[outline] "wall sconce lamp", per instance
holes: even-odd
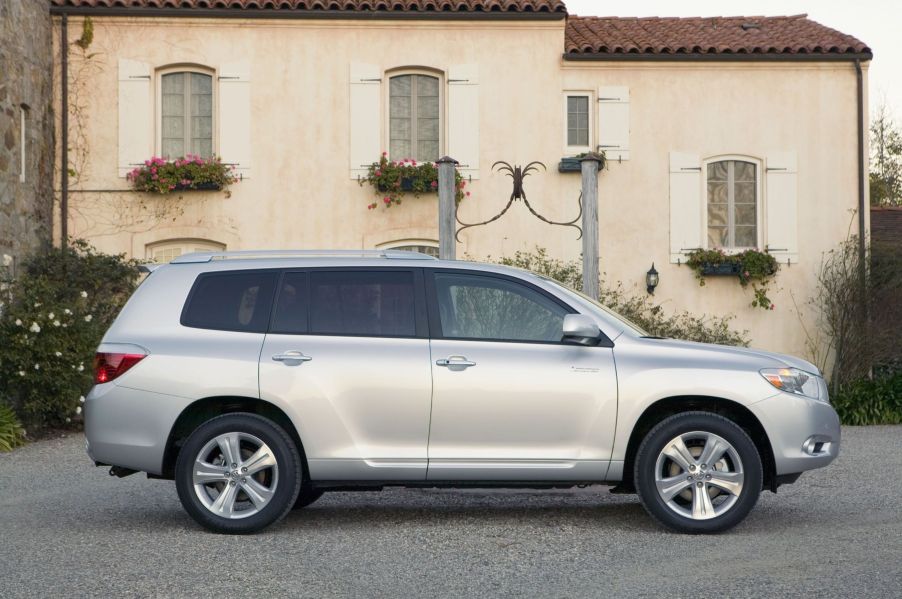
[[[659,282],[659,274],[655,267],[653,262],[651,267],[646,274],[646,278],[647,292],[652,295],[654,295],[654,291],[657,286]]]

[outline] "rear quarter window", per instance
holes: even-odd
[[[189,327],[220,330],[265,333],[269,321],[278,273],[274,271],[244,271],[238,272],[200,274],[188,296],[181,318],[181,324]]]

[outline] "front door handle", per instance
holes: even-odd
[[[273,355],[271,360],[281,362],[304,362],[311,361],[313,358],[304,354],[300,351],[296,350],[292,350],[282,353]]]
[[[465,368],[475,366],[475,362],[467,360],[465,356],[450,356],[449,358],[436,360],[436,365],[444,367],[449,367],[454,368],[458,367]]]

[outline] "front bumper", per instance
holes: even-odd
[[[114,382],[94,386],[86,397],[84,412],[85,424],[86,450],[91,460],[98,464],[116,466],[156,474],[162,474],[163,459],[169,435],[179,415],[190,403],[189,399],[117,386]]]
[[[785,393],[780,393],[772,397],[753,404],[749,408],[762,424],[770,440],[775,460],[775,469],[778,476],[798,473],[826,466],[839,455],[841,435],[839,418],[830,404]]]

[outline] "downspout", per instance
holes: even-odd
[[[858,231],[860,276],[863,290],[866,273],[866,247],[865,212],[866,208],[865,199],[865,181],[866,177],[864,155],[864,121],[863,76],[860,58],[856,58],[854,62],[856,71],[857,87],[857,112],[858,124],[857,131],[858,137],[857,141],[858,147],[858,201],[859,223]]]
[[[68,245],[68,193],[69,189],[68,138],[68,38],[67,29],[68,25],[66,13],[62,13],[61,22],[61,127],[61,205],[60,213],[61,225],[61,235],[60,246],[64,252]]]

